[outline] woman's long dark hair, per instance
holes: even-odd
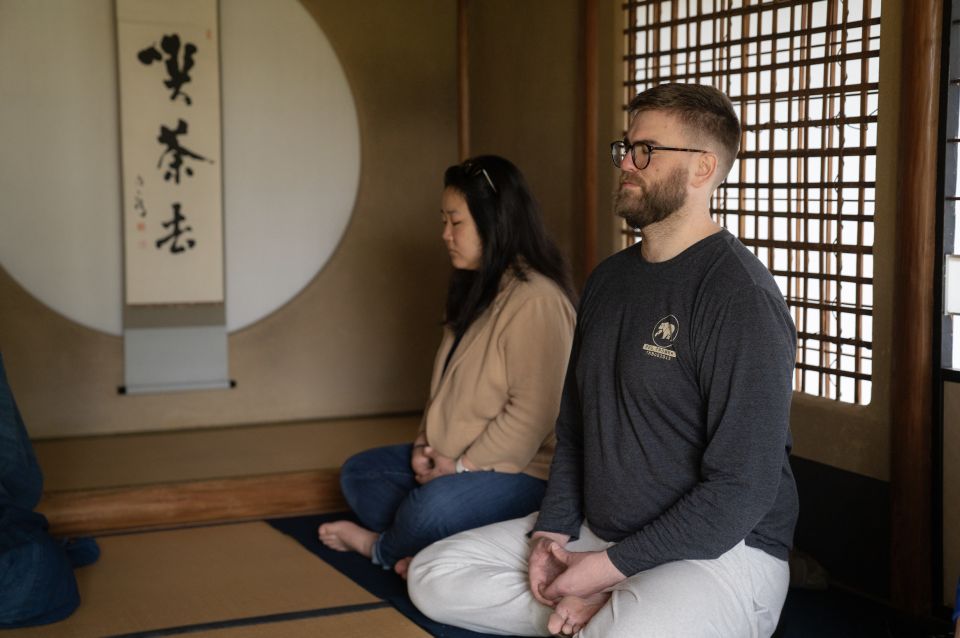
[[[538,205],[523,176],[514,164],[499,156],[485,155],[470,159],[461,164],[449,167],[444,173],[444,187],[456,190],[464,196],[482,243],[481,265],[477,271],[455,269],[451,277],[446,304],[446,322],[459,338],[476,318],[490,305],[498,293],[501,279],[509,267],[519,279],[526,280],[525,266],[533,269],[557,283],[574,304],[575,299],[567,260],[547,234]]]

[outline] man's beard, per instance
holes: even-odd
[[[614,201],[614,210],[617,215],[623,218],[630,227],[636,230],[641,230],[648,225],[662,221],[684,205],[687,197],[686,186],[689,171],[683,167],[679,167],[654,184],[630,180],[627,173],[622,174],[620,187]],[[640,186],[640,190],[623,188],[623,182],[629,182]]]

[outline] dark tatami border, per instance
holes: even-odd
[[[382,601],[372,603],[358,604],[282,613],[187,625],[143,631],[113,635],[105,638],[150,638],[181,635],[203,631],[291,621],[303,619],[352,613],[392,607],[389,603]]]

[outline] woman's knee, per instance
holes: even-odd
[[[339,481],[342,492],[347,499],[349,501],[358,488],[358,484],[368,480],[368,471],[366,463],[362,458],[357,458],[361,455],[356,455],[348,459],[341,468],[340,472]]]
[[[347,459],[343,464],[341,468],[341,480],[359,477],[382,470],[382,463],[378,461],[378,449],[371,449],[355,454]]]
[[[425,526],[437,529],[444,536],[470,529],[526,516],[537,509],[539,502],[527,502],[523,499],[518,499],[500,484],[494,490],[475,479],[480,477],[468,477],[452,476],[435,479],[410,494],[407,506]]]
[[[439,477],[419,487],[411,492],[408,498],[411,505],[419,510],[429,511],[444,510],[449,511],[452,506],[462,502],[460,491],[456,489],[456,477]]]
[[[348,458],[343,464],[340,471],[340,480],[341,488],[345,491],[371,481],[380,481],[385,475],[398,472],[402,474],[408,472],[405,449],[410,446],[399,445],[371,449],[360,452]]]
[[[408,522],[414,522],[421,533],[431,537],[436,540],[465,529],[460,523],[462,516],[457,514],[462,511],[464,505],[456,490],[442,484],[442,479],[437,479],[412,491],[404,500],[398,515]]]

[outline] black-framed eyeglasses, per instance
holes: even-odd
[[[621,168],[622,162],[629,150],[634,166],[639,170],[643,170],[649,165],[652,155],[655,151],[671,151],[703,153],[708,151],[700,149],[670,147],[662,146],[656,146],[643,142],[638,142],[631,144],[624,140],[611,142],[611,156],[613,163],[617,168]],[[640,155],[638,157],[638,147]]]
[[[471,161],[467,160],[461,165],[465,173],[470,177],[477,177],[482,175],[494,193],[499,193],[490,176],[485,169]]]

